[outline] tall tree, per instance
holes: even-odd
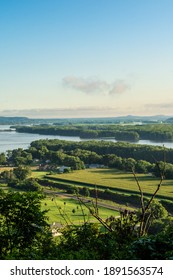
[[[0,253],[0,258],[3,259],[15,258],[22,259],[42,258],[44,257],[41,252],[45,250],[44,245],[47,240],[51,241],[51,237],[49,233],[49,226],[45,217],[46,212],[41,210],[41,199],[43,198],[41,194],[28,192],[29,193],[9,192],[7,193],[0,191]]]

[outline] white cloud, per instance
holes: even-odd
[[[68,86],[69,87],[83,92],[88,94],[91,93],[96,93],[101,91],[102,92],[106,90],[107,90],[109,85],[106,82],[93,77],[84,79],[84,78],[72,76],[66,76],[68,77],[64,77],[63,80],[64,85]]]
[[[121,94],[130,89],[130,86],[127,84],[126,83],[124,80],[120,80],[116,81],[109,92],[109,94],[113,95],[116,94]]]
[[[103,80],[93,77],[89,78],[85,78],[72,76],[67,76],[63,78],[63,83],[64,85],[76,90],[89,94],[100,93],[108,95],[112,95],[124,93],[126,91],[130,88],[126,83],[124,80],[118,80],[113,83],[109,83]]]

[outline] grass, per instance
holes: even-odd
[[[84,220],[82,212],[80,205],[78,201],[71,198],[63,197],[62,196],[61,191],[59,191],[59,196],[54,197],[54,193],[52,189],[52,195],[47,195],[45,199],[42,202],[42,210],[49,210],[47,214],[47,216],[49,219],[49,223],[51,224],[54,222],[58,222],[64,224],[65,224],[65,220],[66,219],[70,222],[77,224],[80,224],[84,222]],[[108,209],[104,207],[99,206],[99,212],[100,216],[104,219],[112,215],[114,215],[114,216],[119,214],[119,212],[114,210]],[[31,176],[35,178],[41,178],[48,174],[48,172],[32,170],[32,174]],[[89,212],[86,207],[83,206],[83,209],[85,216],[86,221],[93,221],[94,218],[89,214]],[[6,184],[0,184],[0,188],[4,189],[5,191],[10,190],[15,191],[17,190],[9,188]],[[0,168],[1,172],[5,170],[9,170],[12,168]],[[59,207],[61,207],[61,211],[62,215],[60,214]],[[75,208],[75,213],[72,212],[73,209],[73,212]],[[63,218],[63,214],[64,215],[65,219]]]
[[[71,180],[80,183],[85,183],[105,186],[111,190],[111,188],[118,188],[121,190],[128,190],[138,192],[138,188],[134,178],[133,174],[125,172],[120,171],[115,169],[108,169],[89,169],[74,171],[70,173],[49,175],[51,178],[60,179]],[[83,222],[83,218],[79,203],[79,202],[71,198],[62,197],[61,193],[57,198],[52,201],[52,196],[47,196],[42,203],[42,210],[49,210],[48,215],[49,219],[49,223],[58,222],[64,224],[65,221],[57,208],[61,207],[61,211],[65,211],[65,217],[70,217],[70,219],[73,223],[78,224]],[[147,193],[152,194],[156,189],[159,182],[159,179],[152,177],[154,176],[143,174],[137,174],[142,190]],[[164,180],[162,185],[158,193],[160,195],[166,196],[172,199],[173,197],[173,180]],[[99,206],[99,212],[101,217],[106,218],[112,215],[118,215],[118,212],[108,209]],[[48,174],[48,172],[32,170],[32,177],[37,178],[41,178]],[[93,217],[89,214],[88,210],[84,206],[85,215],[86,219],[93,220]],[[75,208],[75,213],[71,212]]]
[[[1,165],[0,169],[0,173],[4,171],[8,171],[13,169],[13,167],[5,167],[7,166],[3,167]]]
[[[121,190],[125,190],[138,191],[138,188],[133,175],[134,174],[122,172],[118,170],[114,169],[86,169],[84,170],[80,170],[74,171],[70,173],[62,174],[50,175],[51,178],[56,178],[70,180],[80,183],[81,182],[87,183],[91,183],[97,185],[102,185],[108,187],[111,191],[111,188],[120,188]],[[144,193],[145,192],[151,194],[155,191],[158,185],[159,181],[159,179],[154,177],[151,175],[141,174],[137,174],[137,177]],[[173,197],[173,180],[164,180],[162,185],[158,193],[159,195],[168,196],[171,200]]]
[[[70,225],[71,223],[78,224],[82,224],[84,221],[84,219],[80,204],[78,201],[71,198],[67,198],[57,197],[55,198],[47,196],[42,202],[42,210],[49,210],[47,214],[49,218],[49,223],[51,224],[54,222],[58,222],[62,224],[66,224],[66,220]],[[111,216],[111,215],[115,216],[119,215],[119,212],[117,211],[105,208],[99,206],[99,215],[104,219]],[[84,212],[86,221],[96,221],[89,212],[87,208],[85,206],[81,206]],[[75,210],[75,213],[71,212]]]
[[[40,178],[44,177],[44,176],[49,174],[49,173],[44,171],[32,170],[32,172],[31,177],[36,178]]]

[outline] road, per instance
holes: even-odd
[[[70,198],[75,200],[79,200],[78,197],[72,194],[62,193],[63,192],[58,192],[51,190],[44,190],[44,192],[48,194],[52,194],[54,196],[58,196],[62,198],[64,197],[65,198]],[[101,202],[98,200],[97,203],[98,206],[113,210],[118,211],[118,212],[127,209],[126,207],[123,207],[111,205],[107,203]],[[85,199],[87,198],[81,197],[82,201],[84,201],[84,203],[88,203],[93,202],[95,206],[95,199],[91,198]],[[128,208],[129,210],[129,207]],[[134,211],[134,208],[133,209]]]

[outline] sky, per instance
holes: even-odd
[[[173,115],[173,0],[38,0],[0,0],[0,116],[22,116],[38,118],[91,117],[113,117],[125,115]]]

